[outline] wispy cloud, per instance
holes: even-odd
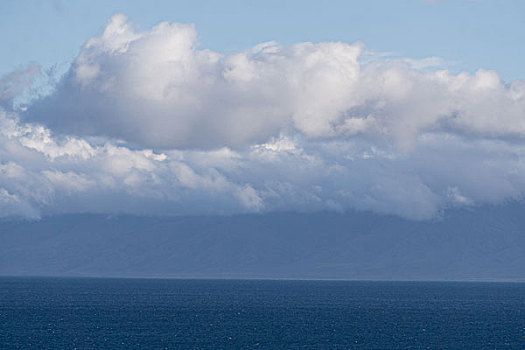
[[[35,64],[27,67],[16,70],[10,73],[0,77],[0,106],[7,107],[9,108],[12,104],[15,97],[16,97],[29,87],[34,80],[36,76],[41,73],[40,67]]]

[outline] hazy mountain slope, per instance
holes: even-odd
[[[261,278],[349,278],[372,279],[506,279],[525,280],[525,229],[524,206],[508,205],[504,207],[481,208],[474,211],[450,211],[442,219],[430,222],[417,222],[367,213],[334,214],[330,213],[304,214],[287,213],[222,217],[154,217],[86,215],[67,215],[45,218],[38,222],[6,221],[0,222],[0,275],[69,275]]]

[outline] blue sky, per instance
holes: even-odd
[[[432,220],[449,210],[522,201],[525,196],[525,156],[524,1],[284,1],[4,1],[0,2],[0,32],[4,50],[0,58],[0,217],[38,217],[63,213],[218,214],[365,210],[417,220]]]
[[[162,21],[196,23],[202,47],[225,53],[235,52],[268,40],[275,40],[285,45],[306,41],[339,41],[350,42],[363,41],[371,50],[412,58],[439,57],[447,61],[454,70],[475,71],[480,68],[497,70],[505,81],[524,78],[525,45],[525,5],[524,1],[413,0],[329,1],[294,0],[286,1],[206,1],[200,0],[186,1],[103,1],[99,0],[53,1],[5,0],[0,3],[0,39],[3,44],[3,53],[0,57],[0,74],[5,74],[17,67],[33,61],[47,67],[57,64],[69,64],[78,53],[82,45],[92,36],[102,31],[108,20],[114,13],[121,12],[127,15],[138,29],[145,30]]]

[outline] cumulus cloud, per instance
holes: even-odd
[[[89,40],[53,92],[28,106],[26,112],[3,109],[0,116],[0,216],[34,216],[68,212],[90,212],[154,214],[224,214],[267,211],[368,210],[415,219],[432,219],[448,208],[500,203],[509,200],[521,200],[524,193],[525,81],[503,82],[495,71],[453,74],[442,68],[443,62],[436,58],[420,60],[363,57],[364,44],[330,43],[302,43],[286,47],[270,42],[229,56],[199,48],[197,33],[193,25],[161,23],[148,32],[136,33],[123,15],[115,15],[101,36]]]
[[[108,141],[101,144],[72,136],[54,137],[49,129],[39,125],[20,122],[15,115],[3,112],[0,117],[0,188],[2,216],[20,216],[31,217],[68,212],[130,213],[141,214],[223,214],[276,211],[367,210],[419,220],[433,218],[447,208],[499,203],[508,200],[520,200],[525,190],[525,181],[522,175],[525,170],[525,146],[521,143],[492,139],[465,138],[454,134],[427,133],[419,137],[417,147],[410,152],[401,153],[393,146],[380,147],[376,142],[360,138],[314,141],[301,137],[292,138],[283,136],[236,151],[229,148],[210,150],[167,150],[161,153],[146,149],[134,149]]]
[[[330,124],[353,105],[352,93],[359,70],[357,59],[360,46],[335,43],[314,44],[306,43],[282,49],[274,43],[262,44],[249,51],[225,57],[219,53],[197,49],[197,33],[192,25],[162,23],[146,33],[134,33],[122,15],[115,15],[101,37],[89,40],[54,94],[34,105],[27,114],[28,119],[44,123],[54,130],[81,135],[103,135],[120,138],[139,146],[165,148],[214,148],[226,146],[237,148],[264,141],[295,125],[309,136],[323,136],[332,133]]]
[[[53,138],[49,129],[34,124],[20,123],[15,115],[4,112],[0,114],[0,188],[3,203],[16,204],[11,210],[2,212],[0,216],[35,216],[35,213],[52,214],[59,212],[97,212],[157,214],[228,213],[260,210],[263,205],[255,190],[246,182],[234,183],[213,167],[193,167],[184,160],[186,155],[176,151],[169,156],[146,149],[134,150],[108,142],[100,145],[92,145],[88,141],[73,137]],[[220,155],[216,152],[212,156],[217,160]]]
[[[357,135],[380,137],[393,142],[402,150],[409,149],[421,133],[430,130],[443,130],[485,137],[525,136],[525,82],[503,83],[496,72],[479,70],[476,74],[463,73],[454,75],[445,70],[426,70],[417,69],[439,64],[439,60],[386,59],[363,63],[360,59],[363,48],[361,44],[332,43],[300,43],[286,48],[270,41],[246,51],[227,56],[198,47],[197,33],[193,25],[161,23],[148,32],[136,33],[123,15],[115,15],[101,36],[88,40],[55,93],[34,104],[26,113],[25,119],[39,122],[65,134],[110,136],[143,147],[208,149],[228,147],[237,149],[266,141],[283,133],[299,133],[311,140],[348,138]]]

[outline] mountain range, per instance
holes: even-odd
[[[506,205],[447,211],[439,218],[429,221],[413,221],[367,212],[331,213],[278,213],[223,216],[148,216],[85,214],[72,214],[44,217],[37,221],[6,219],[0,221],[0,275],[27,276],[163,277],[172,278],[278,278],[323,279],[412,280],[496,280],[525,281],[525,206],[518,203]]]

